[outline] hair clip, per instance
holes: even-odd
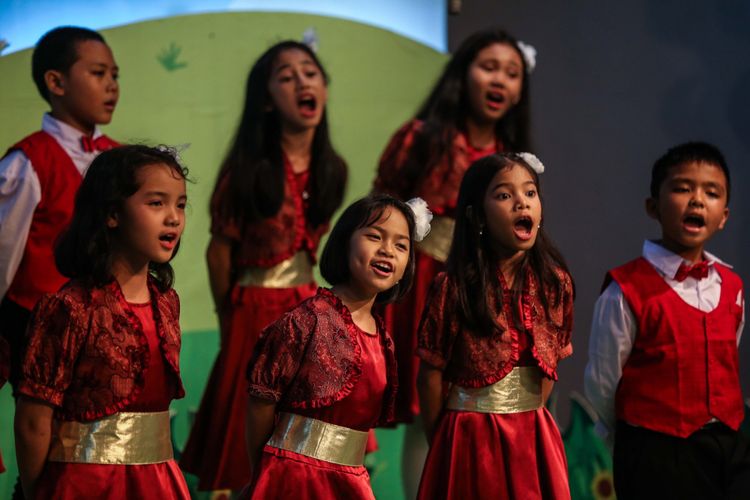
[[[429,209],[426,201],[419,197],[415,197],[406,202],[414,215],[415,225],[415,231],[414,240],[418,242],[422,241],[429,233],[431,229],[430,223],[433,217],[432,213]]]
[[[528,152],[522,152],[517,154],[528,166],[538,174],[542,174],[545,170],[545,166],[539,159],[536,155]]]
[[[530,74],[533,72],[536,66],[536,61],[537,51],[534,46],[528,44],[521,41],[517,41],[517,46],[522,55],[524,59],[527,73]]]

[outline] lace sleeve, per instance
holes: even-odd
[[[262,333],[247,368],[248,391],[250,395],[262,399],[279,402],[297,373],[305,354],[307,345],[315,326],[316,319],[313,313],[305,310],[303,306],[298,306],[265,329]]]
[[[564,276],[563,287],[562,305],[563,315],[562,328],[559,333],[558,340],[560,348],[560,354],[559,358],[563,359],[573,354],[573,347],[571,342],[573,326],[573,312],[574,292],[571,277],[566,272]]]
[[[425,303],[425,307],[418,332],[418,342],[417,355],[425,362],[441,370],[445,368],[451,356],[457,333],[457,328],[455,324],[455,304],[452,300],[450,281],[445,273],[440,273],[434,280]]]
[[[416,120],[412,120],[401,127],[391,138],[382,155],[379,163],[377,176],[374,182],[373,187],[374,191],[381,192],[404,199],[410,196],[413,193],[406,193],[403,184],[403,176],[401,173],[401,169],[405,164],[417,134],[421,128],[421,122]]]
[[[17,393],[47,402],[55,406],[61,406],[64,394],[71,382],[75,365],[79,352],[85,341],[86,335],[85,311],[82,304],[52,295],[47,295],[40,300],[32,315],[27,335],[28,344],[21,369],[21,379]]]
[[[225,217],[220,214],[220,200],[224,197],[228,187],[229,181],[229,175],[224,175],[219,181],[210,203],[211,223],[210,231],[212,235],[224,237],[231,240],[237,241],[241,240],[241,229],[237,221]]]

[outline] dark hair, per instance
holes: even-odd
[[[652,198],[658,199],[661,186],[667,177],[671,168],[693,162],[701,163],[705,163],[719,167],[722,171],[726,179],[727,197],[727,204],[729,203],[731,183],[730,180],[730,173],[725,158],[719,149],[715,146],[709,143],[696,141],[684,143],[671,148],[655,162],[651,174],[650,193]]]
[[[174,173],[187,180],[188,170],[179,164],[174,153],[167,148],[155,148],[142,145],[126,145],[103,152],[91,163],[76,195],[73,217],[69,225],[57,241],[55,252],[56,265],[62,275],[81,280],[92,286],[101,286],[111,280],[111,230],[107,224],[108,218],[120,209],[126,199],[136,193],[140,187],[137,174],[140,169],[148,165],[163,164],[171,168]],[[155,278],[160,289],[164,291],[172,286],[174,276],[171,264],[150,262],[149,267],[150,274]],[[179,248],[179,241],[173,253],[173,258]]]
[[[32,54],[32,77],[40,95],[45,101],[50,102],[49,95],[45,80],[45,73],[50,70],[56,70],[65,74],[78,59],[78,43],[86,41],[96,41],[107,44],[102,35],[95,31],[86,28],[69,26],[63,26],[51,30],[44,34],[37,43]]]
[[[283,41],[269,48],[254,64],[249,74],[246,85],[244,110],[233,142],[223,162],[214,192],[215,197],[222,178],[226,175],[230,176],[226,191],[216,201],[219,214],[223,217],[235,220],[245,225],[273,216],[279,211],[284,197],[285,175],[281,142],[281,121],[277,110],[267,108],[271,101],[268,86],[273,64],[282,52],[294,49],[303,51],[313,60],[320,70],[327,85],[328,76],[316,55],[308,46],[294,41]],[[316,128],[311,148],[309,208],[307,212],[309,226],[314,228],[327,223],[342,201],[347,178],[347,165],[335,151],[330,141],[326,111],[323,110],[322,119]]]
[[[469,327],[477,332],[493,332],[498,326],[495,320],[496,312],[503,309],[502,295],[495,296],[487,291],[499,289],[497,256],[492,248],[490,234],[482,229],[486,222],[484,200],[492,179],[499,171],[517,165],[526,169],[532,177],[541,198],[541,193],[538,175],[521,156],[510,152],[486,157],[472,164],[464,176],[460,188],[456,213],[456,224],[447,264],[447,273],[455,283],[460,315]],[[542,226],[539,230],[533,247],[526,252],[516,270],[512,292],[514,303],[518,300],[522,292],[527,274],[532,272],[541,290],[555,290],[553,305],[557,305],[561,299],[563,283],[558,273],[560,269],[569,274],[568,268],[562,255],[548,237]],[[548,293],[539,293],[546,312],[549,305]],[[516,308],[512,308],[514,316],[512,320],[517,324],[521,321]]]
[[[329,284],[334,285],[348,282],[351,276],[348,264],[349,248],[352,235],[356,230],[371,226],[380,220],[386,210],[392,208],[400,211],[406,219],[408,225],[410,241],[408,262],[402,278],[395,286],[377,295],[375,303],[388,303],[398,300],[408,292],[412,283],[414,272],[414,246],[415,222],[412,210],[403,202],[388,195],[374,194],[358,200],[345,209],[334,226],[325,245],[320,261],[320,270],[323,277]]]
[[[474,33],[463,42],[447,64],[442,74],[418,112],[416,118],[423,121],[422,129],[415,139],[403,169],[403,173],[410,188],[406,192],[412,192],[417,183],[424,177],[447,155],[451,155],[451,147],[456,135],[465,129],[466,119],[471,108],[468,98],[466,81],[469,68],[481,50],[493,44],[503,44],[511,47],[519,53],[523,67],[523,78],[520,100],[495,125],[496,138],[502,142],[506,150],[519,151],[532,151],[530,136],[530,111],[529,78],[525,59],[519,49],[516,39],[501,29],[489,29]]]

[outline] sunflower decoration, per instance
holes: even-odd
[[[597,500],[613,500],[616,498],[615,494],[613,478],[612,472],[609,470],[601,470],[594,475],[591,484],[592,497]]]

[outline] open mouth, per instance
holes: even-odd
[[[382,261],[376,261],[371,264],[371,266],[376,272],[378,274],[385,276],[390,275],[393,271],[393,266],[390,262]]]
[[[517,238],[524,240],[529,240],[532,236],[533,222],[530,216],[523,216],[515,220],[513,227],[514,232]]]
[[[303,95],[297,101],[299,109],[304,116],[314,116],[315,112],[317,108],[317,103],[315,97],[308,95]]]
[[[169,249],[174,248],[178,240],[178,237],[177,233],[172,232],[168,233],[165,233],[159,236],[160,241],[164,247]]]
[[[690,214],[683,218],[683,224],[686,229],[695,231],[699,230],[705,226],[705,220],[703,216],[696,214]]]
[[[105,100],[104,106],[109,109],[114,109],[116,106],[117,101],[114,99],[106,101]]]
[[[498,108],[506,101],[505,97],[502,93],[496,92],[487,92],[487,100],[489,105],[494,108]]]

